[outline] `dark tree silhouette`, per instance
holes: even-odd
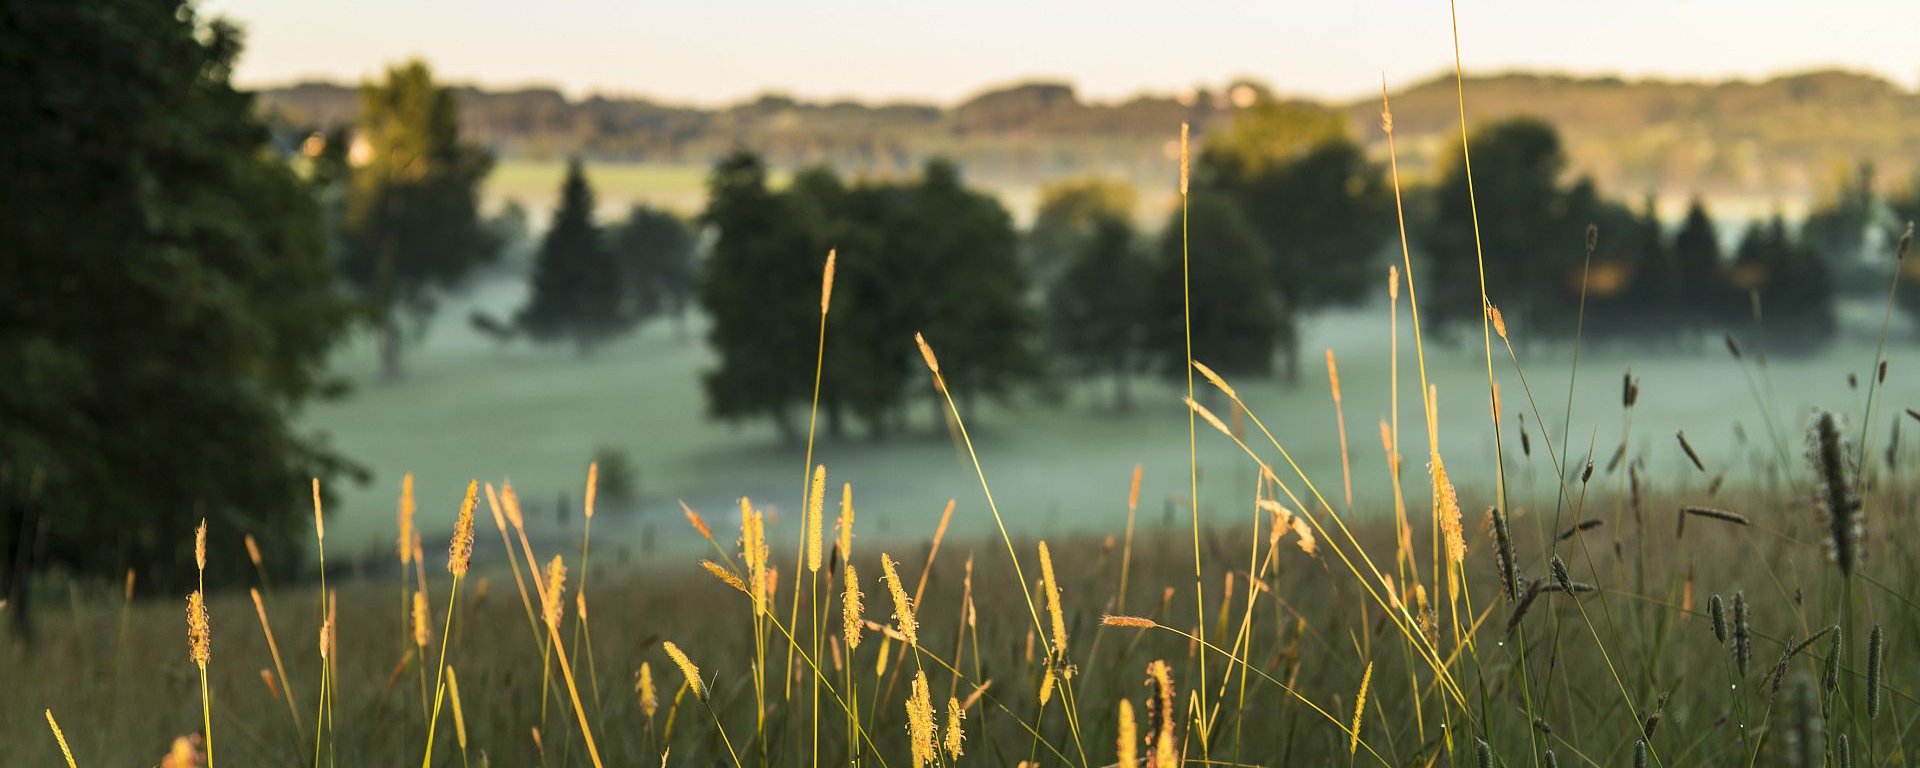
[[[198,18],[185,3],[106,0],[93,3],[41,3],[12,7],[0,30],[0,179],[0,362],[8,383],[0,392],[0,593],[14,622],[27,621],[31,573],[47,568],[114,580],[134,568],[143,584],[170,591],[193,579],[192,532],[203,517],[209,524],[209,580],[237,575],[247,567],[239,543],[252,533],[273,569],[295,569],[311,536],[306,487],[308,477],[332,478],[349,467],[318,440],[295,431],[289,422],[302,404],[335,388],[321,376],[326,354],[350,320],[350,309],[335,293],[322,218],[311,191],[273,154],[249,97],[228,82],[241,40],[232,25]]]

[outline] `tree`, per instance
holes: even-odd
[[[1038,347],[1039,321],[1028,302],[1028,280],[1017,253],[1018,238],[1008,213],[994,197],[963,187],[955,165],[940,159],[928,161],[918,182],[909,188],[904,236],[895,240],[917,260],[912,306],[923,311],[906,315],[938,350],[944,378],[956,397],[969,402],[981,394],[1003,402],[1020,386],[1040,381],[1043,371]]]
[[[1726,308],[1735,298],[1727,282],[1718,231],[1703,202],[1697,196],[1690,204],[1685,218],[1673,241],[1673,256],[1677,283],[1674,294],[1682,303],[1677,314],[1683,325],[1697,334],[1711,328],[1728,313]]]
[[[1482,258],[1485,295],[1501,308],[1509,324],[1524,326],[1539,335],[1572,333],[1584,261],[1582,241],[1593,212],[1589,205],[1579,205],[1559,183],[1567,162],[1558,137],[1550,126],[1532,118],[1515,118],[1479,130],[1468,141],[1474,168],[1470,181],[1460,152],[1454,152],[1434,191],[1434,215],[1423,243],[1428,259],[1421,298],[1423,315],[1440,331],[1466,323],[1478,323],[1482,315]]]
[[[1849,171],[1837,175],[1833,188],[1824,194],[1809,213],[1803,226],[1802,236],[1805,244],[1835,267],[1851,267],[1859,265],[1866,259],[1870,234],[1879,223],[1879,202],[1874,187],[1874,169],[1872,164],[1863,162]]]
[[[631,328],[640,316],[629,300],[620,265],[593,222],[594,199],[578,158],[569,163],[560,203],[535,258],[529,300],[517,313],[515,326],[537,340],[567,339],[575,343],[583,354],[589,354],[594,346]]]
[[[498,243],[477,212],[478,188],[493,163],[484,150],[461,142],[454,93],[436,84],[426,63],[416,61],[389,68],[385,82],[362,87],[360,119],[348,161],[354,165],[347,194],[340,269],[370,308],[379,327],[383,372],[390,378],[399,376],[407,321],[419,329],[432,312],[439,294],[497,255]]]
[[[798,227],[789,201],[768,190],[765,167],[758,157],[741,149],[718,161],[708,181],[708,205],[701,219],[718,234],[699,282],[699,299],[711,322],[707,338],[718,358],[718,366],[702,375],[710,415],[729,422],[768,417],[790,442],[800,435],[789,410],[809,396],[817,340],[818,286],[824,266],[824,253],[815,253],[806,232]]]
[[[1154,270],[1153,262],[1136,244],[1134,231],[1125,218],[1108,216],[1097,220],[1090,237],[1049,290],[1046,304],[1050,312],[1052,350],[1072,373],[1113,376],[1115,408],[1122,411],[1130,409],[1128,381],[1148,364],[1146,313]]]
[[[1279,298],[1278,309],[1290,319],[1301,313],[1356,302],[1378,287],[1384,265],[1380,256],[1391,230],[1381,224],[1391,220],[1391,199],[1379,167],[1368,161],[1358,146],[1338,132],[1287,157],[1271,157],[1271,151],[1254,155],[1235,145],[1213,146],[1201,155],[1201,184],[1227,193],[1238,204],[1270,254],[1270,283]],[[1287,379],[1296,380],[1300,356],[1290,334],[1281,343]],[[1252,118],[1239,117],[1234,124],[1239,127]]]
[[[1280,310],[1268,279],[1269,257],[1264,244],[1234,202],[1219,193],[1200,191],[1190,197],[1187,224],[1188,235],[1186,285],[1190,288],[1192,357],[1224,375],[1269,375],[1276,345],[1295,331]],[[1176,212],[1164,229],[1151,290],[1152,313],[1149,336],[1161,373],[1176,380],[1184,376],[1187,365],[1187,313],[1183,299],[1183,252],[1180,214]]]
[[[189,540],[204,517],[213,552],[238,553],[243,534],[253,534],[270,568],[284,572],[297,567],[311,533],[306,489],[309,476],[329,481],[351,465],[290,423],[300,406],[335,389],[322,373],[327,353],[345,330],[351,311],[334,289],[322,219],[311,190],[273,153],[248,96],[228,81],[241,46],[238,31],[223,21],[202,21],[186,3],[104,0],[86,4],[43,3],[14,7],[0,28],[0,177],[0,365],[8,380],[0,395],[0,587],[16,622],[26,621],[32,572],[48,568],[116,581],[129,567],[160,591],[183,590],[195,572]],[[239,577],[243,557],[209,557],[209,580]]]
[[[1132,187],[1122,182],[1107,179],[1089,178],[1043,185],[1033,222],[1022,245],[1024,259],[1038,287],[1043,291],[1049,290],[1064,270],[1084,253],[1097,228],[1116,218],[1124,220],[1131,217],[1138,204],[1138,194]]]
[[[672,212],[637,204],[630,211],[626,219],[613,233],[611,248],[633,297],[636,310],[643,319],[663,314],[673,318],[677,332],[684,332],[685,315],[694,297],[696,270],[695,238],[685,222]]]
[[[1776,214],[1771,220],[1749,227],[1737,249],[1732,272],[1732,283],[1757,297],[1759,315],[1750,322],[1761,323],[1760,332],[1770,347],[1794,352],[1805,351],[1830,340],[1837,327],[1830,265],[1820,254],[1792,237],[1782,216]],[[1727,319],[1734,326],[1743,325],[1744,307],[1735,304]]]

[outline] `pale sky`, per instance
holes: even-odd
[[[446,80],[491,85],[553,84],[576,96],[591,92],[642,95],[713,106],[773,90],[808,98],[912,99],[951,103],[986,87],[1030,78],[1059,78],[1102,100],[1256,77],[1289,94],[1346,99],[1377,92],[1382,75],[1395,86],[1449,69],[1453,58],[1446,0],[1366,0],[1256,3],[1245,0],[1072,0],[687,0],[640,2],[600,0],[202,0],[201,11],[241,21],[248,38],[236,79],[250,87],[316,77],[356,82],[398,59],[423,55]],[[1459,15],[1463,60],[1469,72],[1517,68],[1680,78],[1762,77],[1783,72],[1837,66],[1879,73],[1910,89],[1920,80],[1920,3],[1893,0],[1460,0]]]

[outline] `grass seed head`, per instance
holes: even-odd
[[[210,661],[210,623],[202,591],[196,590],[189,595],[188,601],[187,618],[190,659],[203,670],[207,667]]]
[[[207,524],[205,519],[203,518],[196,530],[195,539],[195,559],[197,570],[204,572],[206,565],[206,544]]]
[[[965,718],[965,712],[956,698],[950,697],[947,704],[945,730],[943,744],[949,759],[957,759],[963,755],[964,732],[962,725]]]
[[[549,627],[558,627],[564,616],[564,597],[566,586],[567,570],[562,557],[556,554],[550,561],[547,568],[546,585],[543,596],[543,618]]]
[[[1038,543],[1039,556],[1041,561],[1044,590],[1053,638],[1053,651],[1057,660],[1064,661],[1067,650],[1067,637],[1059,589],[1056,579],[1053,563],[1047,543],[1043,541]]]
[[[807,513],[807,565],[809,572],[817,574],[821,567],[823,558],[823,524],[826,474],[824,465],[818,465],[812,476]]]
[[[883,579],[891,595],[894,606],[894,617],[896,625],[908,644],[917,647],[917,622],[911,602],[904,589],[898,575],[895,561],[888,555],[883,553],[881,559],[883,570]]]
[[[663,641],[662,645],[663,649],[678,668],[682,672],[688,686],[698,698],[706,699],[706,691],[698,667],[694,665],[684,652],[673,641]]]
[[[403,567],[411,564],[413,554],[412,543],[414,536],[415,499],[413,474],[409,472],[404,475],[402,481],[402,488],[397,511],[397,555]]]
[[[636,680],[635,691],[639,699],[639,706],[643,715],[650,720],[655,716],[659,704],[649,662],[642,661],[640,665]]]
[[[1122,698],[1119,702],[1116,748],[1117,766],[1125,768],[1138,765],[1138,738],[1133,705],[1129,699]]]
[[[449,550],[448,570],[457,578],[462,577],[468,572],[474,545],[474,530],[473,513],[477,500],[478,486],[477,479],[470,479],[460,509],[454,533],[450,541]]]
[[[430,611],[427,597],[425,593],[420,591],[413,592],[412,609],[413,638],[416,646],[423,649],[430,643]]]
[[[845,565],[845,584],[842,603],[843,633],[848,651],[856,649],[861,638],[862,594],[860,590],[857,570],[852,562],[848,561]]]
[[[918,766],[931,764],[939,758],[936,751],[934,717],[928,682],[923,669],[916,673],[905,707],[909,722],[912,764]]]

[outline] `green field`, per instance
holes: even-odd
[[[341,354],[337,366],[356,386],[349,399],[313,408],[301,420],[375,473],[368,486],[345,485],[332,506],[335,546],[387,553],[401,473],[415,472],[423,509],[450,513],[467,478],[513,482],[534,513],[534,531],[559,534],[552,505],[564,494],[577,505],[591,452],[602,444],[626,451],[639,472],[640,499],[632,513],[603,519],[595,534],[630,545],[681,525],[678,501],[724,520],[741,495],[788,511],[802,494],[803,446],[782,444],[769,424],[723,425],[706,420],[697,376],[713,362],[696,329],[683,339],[659,322],[584,359],[565,346],[500,345],[469,330],[463,319],[475,307],[502,313],[517,304],[520,286],[496,281],[445,307],[397,384],[379,381],[372,345],[363,338]],[[1798,460],[1807,413],[1816,405],[1858,418],[1865,392],[1848,389],[1847,376],[1871,366],[1878,308],[1851,305],[1843,313],[1843,339],[1816,356],[1771,360],[1765,375],[1747,366],[1774,408],[1784,446],[1772,445],[1746,377],[1716,337],[1687,350],[1649,350],[1618,344],[1584,349],[1572,404],[1573,432],[1561,435],[1573,350],[1563,347],[1521,347],[1525,385],[1495,340],[1509,451],[1515,450],[1523,411],[1534,456],[1509,468],[1518,500],[1548,503],[1553,473],[1538,424],[1541,416],[1579,464],[1591,452],[1608,487],[1625,490],[1626,473],[1604,471],[1624,432],[1650,486],[1672,492],[1705,487],[1722,471],[1733,485],[1757,483],[1782,455]],[[1063,408],[1028,401],[968,414],[984,466],[1014,529],[1036,535],[1108,530],[1119,517],[1131,467],[1144,464],[1148,516],[1182,518],[1188,483],[1184,384],[1145,379],[1135,383],[1136,409],[1126,416],[1110,412],[1107,382],[1079,383]],[[1390,415],[1390,343],[1385,305],[1322,315],[1305,326],[1302,382],[1296,387],[1259,380],[1233,382],[1322,490],[1344,506],[1339,441],[1325,374],[1324,348],[1338,354],[1356,508],[1373,515],[1389,500],[1378,423]],[[922,535],[949,497],[957,499],[956,532],[978,535],[992,530],[976,477],[944,427],[916,406],[914,432],[879,444],[861,436],[820,442],[815,459],[858,488],[862,518],[876,535]],[[1454,344],[1428,344],[1427,366],[1443,407],[1442,450],[1459,483],[1476,489],[1492,486],[1492,441],[1484,418],[1485,365],[1477,333]],[[1255,480],[1235,447],[1200,428],[1203,507],[1235,514]],[[1875,448],[1885,447],[1889,421],[1920,398],[1920,379],[1905,372],[1912,358],[1907,322],[1896,314],[1890,374],[1873,416]],[[1421,444],[1417,357],[1403,310],[1398,377],[1403,442]],[[1641,385],[1640,401],[1629,420],[1620,407],[1621,375],[1630,369]],[[1695,472],[1682,456],[1673,433],[1685,430],[1709,469]],[[903,329],[900,344],[911,350],[911,331]]]

